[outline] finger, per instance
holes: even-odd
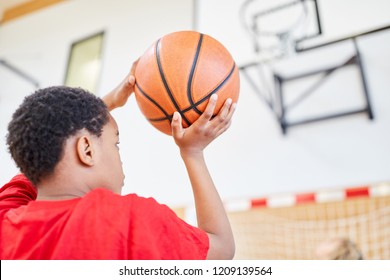
[[[213,94],[209,99],[208,103],[205,110],[199,118],[197,122],[198,124],[203,125],[207,123],[212,118],[217,101],[218,97],[218,95],[217,94]]]
[[[231,111],[232,109],[232,99],[230,98],[228,98],[218,113],[212,120],[212,125],[213,125],[215,130],[219,130],[220,128],[221,127],[225,125],[225,123],[229,122],[230,119],[232,115]]]
[[[176,138],[180,136],[182,134],[183,130],[181,118],[181,116],[178,112],[174,112],[172,119],[171,125],[172,133],[173,137]]]
[[[134,75],[130,75],[128,78],[128,83],[132,86],[136,85],[135,84],[135,76]]]
[[[139,60],[139,57],[137,60],[133,62],[130,72],[130,75],[135,75],[136,68]]]
[[[218,113],[217,118],[220,122],[223,122],[227,117],[229,113],[231,105],[232,105],[232,99],[230,98],[228,98],[225,102],[223,106]]]
[[[132,86],[136,85],[135,84],[135,73],[136,67],[138,63],[139,59],[138,59],[134,62],[133,62],[130,72],[127,79],[128,83]]]
[[[227,114],[227,119],[231,120],[234,113],[236,109],[237,105],[237,103],[232,103],[234,104],[231,104],[228,115]]]
[[[218,115],[215,119],[216,124],[214,130],[215,134],[218,135],[222,134],[224,132],[230,127],[232,120],[233,115],[236,109],[236,103],[232,103],[229,108],[228,111],[227,116],[220,120]]]

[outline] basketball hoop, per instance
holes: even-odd
[[[270,1],[266,4],[264,1],[248,0],[242,4],[240,11],[240,19],[247,33],[250,37],[254,45],[254,49],[256,54],[268,60],[290,56],[295,53],[295,48],[294,44],[296,38],[304,37],[308,15],[308,8],[305,0],[288,1],[284,0]]]

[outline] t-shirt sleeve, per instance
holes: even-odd
[[[35,200],[37,196],[37,190],[29,180],[22,174],[18,174],[12,178],[10,182],[4,185],[0,190],[0,211],[3,210],[14,208],[27,204],[31,201]]]
[[[157,203],[153,198],[142,198],[136,196],[132,204],[132,216],[130,224],[132,238],[130,238],[130,249],[133,259],[162,259],[169,260],[183,259],[187,260],[206,259],[209,247],[209,240],[207,234],[202,230],[187,223],[178,217],[168,206]]]

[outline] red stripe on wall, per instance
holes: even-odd
[[[369,196],[369,188],[368,186],[365,186],[361,187],[347,189],[345,190],[346,198],[358,197],[363,196]]]
[[[252,208],[257,207],[266,207],[267,205],[267,200],[266,198],[263,198],[259,199],[255,199],[251,200],[251,206]]]
[[[315,193],[303,193],[305,194],[300,194],[296,195],[295,201],[296,199],[296,204],[301,204],[306,203],[315,202]]]

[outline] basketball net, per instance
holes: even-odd
[[[232,226],[236,244],[236,250],[235,259],[270,259],[293,260],[316,259],[315,252],[318,245],[329,237],[346,237],[354,241],[361,250],[364,259],[378,260],[390,259],[390,196],[385,197],[359,198],[343,201],[311,204],[291,207],[271,208],[256,208],[246,211],[229,213],[229,219]]]
[[[242,24],[254,46],[254,50],[258,60],[265,62],[288,57],[295,54],[295,38],[304,36],[306,29],[306,24],[308,11],[305,0],[276,0],[268,1],[247,0],[242,5],[240,11],[240,17]]]

